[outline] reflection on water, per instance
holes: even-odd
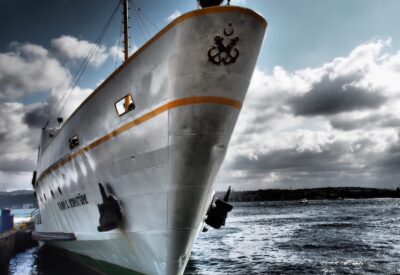
[[[41,245],[40,246],[32,248],[22,253],[17,254],[10,262],[8,273],[12,275],[73,275],[77,274],[81,275],[99,275],[99,273],[95,272],[89,268],[59,254],[57,250]]]
[[[266,274],[362,274],[366,273],[395,274],[400,272],[400,199],[373,199],[369,200],[311,201],[307,205],[294,202],[241,203],[236,205],[227,222],[227,226],[220,230],[209,229],[208,233],[201,233],[196,242],[185,274]],[[35,247],[13,258],[9,267],[9,274],[17,275],[46,275],[95,274],[94,272],[44,247]]]

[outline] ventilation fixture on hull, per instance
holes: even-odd
[[[233,206],[228,203],[229,198],[231,190],[231,187],[229,187],[223,199],[223,200],[218,199],[212,201],[208,211],[207,213],[207,217],[205,221],[206,223],[207,224],[216,229],[219,229],[220,227],[225,225],[225,223],[227,216],[228,212],[230,212],[233,208]]]
[[[120,223],[122,219],[122,214],[120,206],[118,200],[114,196],[110,195],[107,196],[106,192],[102,184],[99,182],[99,187],[103,202],[102,204],[98,204],[99,214],[100,212],[99,225],[96,229],[100,232],[109,231],[117,228]]]

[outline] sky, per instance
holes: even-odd
[[[263,15],[268,22],[268,29],[255,71],[219,177],[218,189],[223,190],[230,184],[236,190],[251,190],[273,188],[306,188],[330,186],[354,186],[392,188],[399,187],[400,161],[400,46],[399,18],[400,1],[394,0],[377,1],[373,0],[232,0],[231,4],[251,8]],[[0,0],[0,190],[30,189],[31,173],[35,169],[40,130],[48,118],[49,106],[61,98],[82,62],[93,48],[97,37],[117,4],[118,0]],[[119,10],[62,113],[65,118],[121,63],[121,19]],[[171,1],[153,0],[135,0],[131,10],[131,52],[135,51],[162,28],[179,15],[197,8],[196,1],[182,0]]]

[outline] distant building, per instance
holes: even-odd
[[[1,209],[0,214],[1,214],[0,219],[0,234],[1,234],[10,230],[13,229],[14,216],[10,214],[10,209]]]

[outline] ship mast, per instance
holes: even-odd
[[[128,27],[129,29],[128,22],[128,0],[122,0],[123,2],[123,7],[124,25],[124,60],[125,62],[128,60],[129,54],[129,34]]]

